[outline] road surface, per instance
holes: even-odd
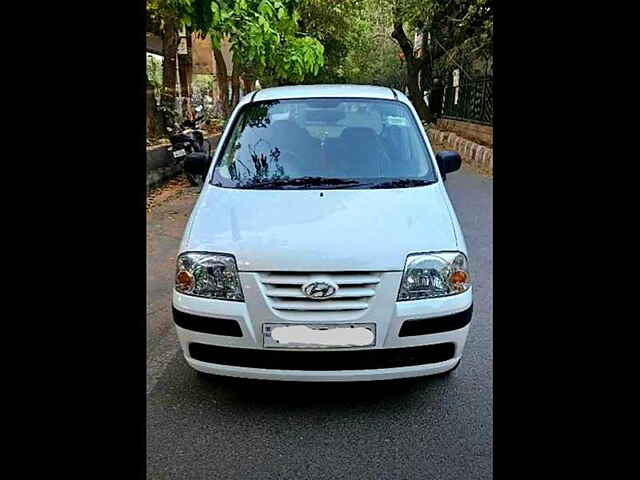
[[[186,364],[180,353],[170,314],[170,300],[175,257],[184,226],[197,195],[193,189],[184,188],[174,197],[155,207],[148,216],[148,279],[147,478],[152,479],[402,479],[467,480],[492,478],[493,418],[492,387],[492,181],[463,166],[462,170],[448,176],[447,187],[467,241],[474,289],[474,315],[461,366],[449,377],[343,384],[265,382],[226,378],[202,379]]]

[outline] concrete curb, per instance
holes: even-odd
[[[146,152],[147,190],[154,188],[176,176],[182,171],[182,162],[176,163],[174,159],[168,150],[171,145],[160,145],[149,147]],[[212,144],[212,153],[217,146],[221,134],[204,137]]]
[[[491,126],[469,122],[462,121],[443,118],[439,118],[434,127],[442,131],[453,132],[464,138],[468,139],[478,144],[492,148],[493,144],[493,127]]]
[[[458,152],[461,156],[464,162],[478,169],[493,175],[493,149],[459,136],[453,132],[442,131],[435,128],[428,128],[427,133],[431,141],[443,144]]]

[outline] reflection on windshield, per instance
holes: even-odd
[[[424,141],[408,108],[397,102],[362,99],[307,99],[251,103],[241,112],[214,172],[212,184],[232,188],[360,188],[396,188],[425,185],[435,182],[435,177]]]

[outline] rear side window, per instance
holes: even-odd
[[[425,143],[410,110],[400,102],[381,100],[357,99],[301,99],[250,103],[242,110],[225,145],[215,168],[212,184],[229,188],[251,188],[271,185],[292,188],[307,188],[317,184],[330,183],[337,188],[364,188],[374,185],[395,185],[394,181],[414,180],[434,183],[436,178]]]

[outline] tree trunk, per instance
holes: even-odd
[[[165,16],[165,27],[163,37],[163,84],[161,98],[162,111],[165,125],[174,125],[176,104],[176,70],[178,39],[176,18],[171,15]]]
[[[422,61],[422,65],[420,69],[419,80],[420,80],[419,85],[420,91],[424,94],[425,90],[431,87],[433,78],[432,77],[433,73],[431,68],[431,64],[432,54],[427,40],[428,36],[428,32],[424,32],[422,39],[421,53]]]
[[[426,121],[431,123],[435,120],[424,100],[424,97],[418,83],[418,78],[419,70],[415,64],[411,64],[407,61],[407,86],[409,93],[409,97],[421,120]]]
[[[194,119],[192,104],[192,73],[193,69],[192,52],[192,42],[190,29],[187,29],[187,36],[186,40],[187,46],[187,54],[179,55],[179,68],[182,102],[182,110],[185,117],[190,120]]]
[[[404,55],[407,68],[407,86],[409,93],[409,97],[421,120],[429,122],[436,121],[430,112],[425,102],[418,83],[418,75],[421,68],[426,57],[418,59],[414,56],[413,47],[411,43],[406,36],[401,21],[396,17],[393,31],[391,35],[398,43]]]
[[[146,93],[146,130],[148,139],[152,139],[161,136],[161,126],[160,124],[154,89],[153,85],[149,82],[147,76]]]
[[[228,118],[230,113],[229,102],[229,78],[227,72],[226,64],[224,58],[220,49],[213,47],[214,58],[216,65],[216,80],[218,88],[218,101],[222,110],[224,117]]]
[[[240,96],[240,73],[241,67],[236,61],[232,61],[233,66],[231,82],[232,88],[232,96],[231,101],[230,110],[234,108],[238,104]]]
[[[243,75],[243,87],[245,91],[245,95],[246,94],[254,90],[255,83],[255,79],[254,79],[250,77],[244,77]]]

